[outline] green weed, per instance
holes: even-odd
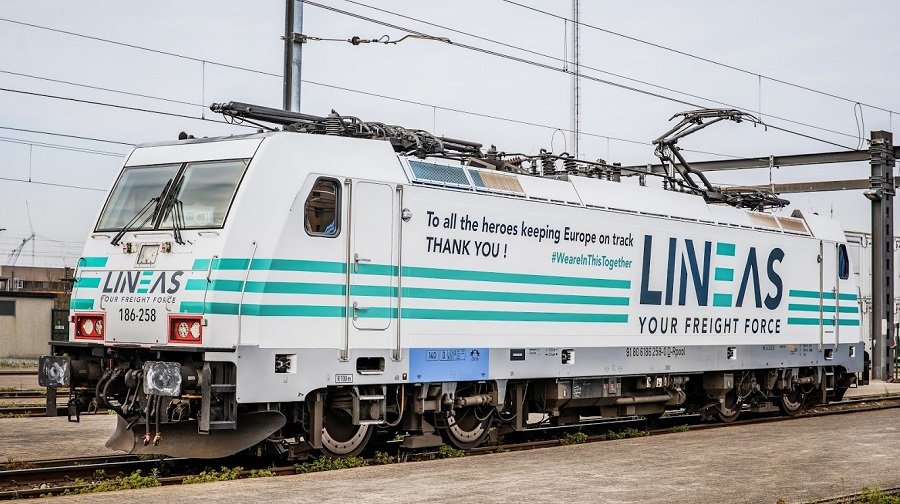
[[[249,476],[251,478],[272,477],[276,476],[276,473],[270,470],[266,469],[254,469],[250,471]]]
[[[463,450],[457,449],[452,447],[448,445],[442,445],[438,451],[438,458],[455,458],[464,457],[468,454]]]
[[[384,452],[377,451],[374,456],[374,463],[377,465],[385,465],[394,463],[397,461],[394,456]]]
[[[648,435],[648,432],[640,430],[633,428],[627,428],[622,431],[617,432],[613,431],[608,431],[605,437],[609,440],[614,440],[630,438],[643,437]]]
[[[565,445],[582,444],[588,441],[588,435],[583,432],[568,433],[564,438],[560,439],[559,441],[561,445]]]
[[[222,466],[221,471],[210,470],[208,471],[203,471],[198,475],[184,477],[181,484],[190,484],[210,482],[235,480],[243,470],[243,468],[239,466],[230,469]]]
[[[690,427],[687,425],[679,425],[671,428],[669,431],[673,433],[686,432],[690,430]]]
[[[61,495],[71,495],[95,493],[132,489],[157,487],[161,485],[154,470],[149,476],[143,476],[140,470],[137,470],[130,475],[117,477],[113,479],[107,479],[91,482],[78,478],[72,482],[72,486],[81,486],[81,488],[73,489],[68,489]]]
[[[354,456],[339,458],[333,458],[322,456],[311,462],[295,465],[295,471],[299,474],[327,471],[360,467],[366,465],[365,460],[360,457]]]

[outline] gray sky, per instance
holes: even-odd
[[[536,153],[540,148],[566,149],[565,137],[551,129],[570,127],[570,76],[432,41],[409,40],[393,46],[310,41],[304,48],[302,111],[325,116],[332,108],[345,115],[431,130],[443,135],[494,144],[506,152]],[[708,1],[655,2],[641,1],[602,2],[583,0],[581,21],[773,77],[891,110],[900,109],[896,87],[900,33],[876,21],[898,18],[900,4],[883,2],[795,1],[718,2]],[[0,88],[66,97],[219,120],[201,105],[230,99],[280,107],[282,90],[280,77],[233,69],[0,21]],[[24,0],[0,0],[0,17],[276,74],[282,72],[284,1],[35,2]],[[858,143],[854,104],[808,92],[582,27],[581,64],[756,111],[768,122],[854,148]],[[464,43],[559,67],[567,54],[564,22],[502,1],[319,0],[323,4]],[[181,130],[200,136],[234,133],[247,130],[214,122],[111,108],[0,90],[1,126],[132,143],[174,139]],[[0,247],[0,263],[29,232],[25,206],[27,201],[36,238],[34,263],[73,266],[104,197],[104,192],[0,180]],[[668,129],[671,115],[691,107],[584,79],[582,90],[581,157],[633,164],[655,162],[649,141]],[[107,189],[118,170],[126,145],[0,129],[0,177]],[[683,141],[684,148],[737,156],[750,156],[840,150],[834,146],[772,130],[728,123]],[[402,36],[402,32],[307,5],[304,10],[304,34],[332,38]],[[858,192],[787,196],[798,208],[833,214],[849,230],[868,230],[869,202]],[[869,177],[867,163],[821,167],[785,168],[772,172],[773,182]],[[520,51],[374,10],[365,4],[546,54],[551,58]],[[769,183],[768,169],[714,175],[713,181],[724,184]],[[716,104],[583,68],[583,74],[710,106]],[[897,116],[862,106],[865,130],[890,129]],[[14,75],[10,72],[159,97],[188,104],[133,96]],[[571,18],[571,1],[520,2]],[[451,108],[547,125],[552,128],[527,126],[445,110]],[[327,87],[323,83],[437,106],[414,105]],[[769,114],[844,133],[822,131],[770,118]],[[17,264],[32,264],[31,247],[26,247]],[[690,160],[717,158],[706,154],[687,153]],[[93,152],[65,150],[42,144],[54,144]]]

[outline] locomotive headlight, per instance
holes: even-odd
[[[82,330],[83,334],[87,335],[91,335],[94,331],[94,323],[92,319],[88,318],[84,318],[82,322]]]
[[[94,328],[95,332],[98,336],[102,336],[104,327],[103,326],[103,321],[102,319],[98,319],[94,325]]]
[[[144,382],[143,390],[147,394],[174,397],[180,396],[182,383],[181,365],[175,362],[155,361],[148,361],[143,364]]]
[[[190,331],[190,329],[187,322],[182,321],[178,323],[176,328],[178,337],[183,339],[187,337]]]
[[[70,383],[70,361],[69,357],[41,356],[39,360],[38,382],[41,387],[68,387]]]
[[[198,339],[200,336],[200,323],[195,321],[190,324],[190,330],[189,328],[190,337],[194,339]]]

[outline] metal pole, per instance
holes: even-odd
[[[579,6],[580,0],[573,0],[573,27],[572,31],[573,35],[572,43],[573,45],[572,103],[571,127],[573,140],[570,152],[577,158],[580,156],[579,151],[580,115],[580,64],[579,60],[580,38],[579,33],[580,25]]]
[[[871,168],[870,189],[864,193],[871,201],[872,241],[872,302],[871,325],[873,377],[878,380],[886,380],[892,376],[892,363],[891,354],[894,344],[894,318],[893,307],[894,303],[893,256],[893,196],[895,191],[893,182],[894,160],[892,133],[883,131],[872,131],[869,151]]]
[[[302,42],[299,36],[302,32],[302,22],[303,4],[302,0],[286,0],[285,15],[283,91],[283,109],[295,112],[300,112],[301,69],[302,62]]]

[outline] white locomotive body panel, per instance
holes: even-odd
[[[136,148],[125,163],[125,172],[178,164],[181,173],[207,162],[244,163],[243,173],[235,171],[233,197],[216,208],[185,202],[179,244],[172,229],[125,230],[120,244],[112,245],[116,232],[97,228],[86,244],[72,297],[73,316],[105,316],[102,338],[88,338],[86,343],[151,351],[200,351],[205,363],[230,362],[236,367],[235,398],[238,404],[303,401],[317,390],[338,385],[386,386],[492,380],[503,395],[508,380],[626,376],[836,366],[853,374],[863,368],[857,290],[846,259],[843,233],[835,222],[811,214],[782,217],[707,204],[698,196],[585,177],[539,178],[467,167],[444,160],[418,160],[396,155],[387,142],[282,132]],[[197,317],[196,340],[172,338],[180,317]],[[310,231],[309,219],[320,220],[334,214],[327,228]],[[220,226],[190,225],[214,218],[223,218]],[[69,341],[85,342],[76,326]]]

